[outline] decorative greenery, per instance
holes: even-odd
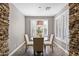
[[[41,28],[40,30],[40,26],[39,28],[38,26],[37,33],[42,33],[43,32]]]
[[[42,37],[42,33],[43,31],[39,26],[37,30],[37,35],[40,37]]]

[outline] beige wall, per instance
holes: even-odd
[[[25,28],[25,19],[23,14],[18,10],[17,11],[17,7],[16,9],[15,6],[11,4],[10,5],[10,11],[9,24],[9,42],[8,40],[9,44],[9,52],[11,52],[17,48],[20,44],[24,42],[24,38]]]
[[[30,36],[31,27],[30,29],[31,24],[30,26],[30,20],[35,19],[48,19],[48,34],[51,35],[49,34],[54,33],[54,17],[52,16],[26,16],[25,19],[25,33],[26,33]]]

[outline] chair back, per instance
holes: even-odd
[[[54,39],[54,34],[51,34],[50,37],[50,41],[51,43]]]
[[[43,44],[44,38],[33,38],[34,46],[33,45],[34,51],[43,51]]]
[[[29,40],[28,34],[25,34],[25,40],[28,44]]]

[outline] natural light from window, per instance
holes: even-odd
[[[32,38],[35,37],[47,37],[48,38],[48,20],[44,19],[34,19],[36,20],[31,20],[31,36]],[[49,39],[44,39],[44,40],[48,40]],[[33,40],[34,39],[32,39],[32,40]]]

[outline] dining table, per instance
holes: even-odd
[[[48,39],[48,37],[44,37],[44,41],[47,41]],[[33,40],[34,37],[31,37],[30,40]]]

